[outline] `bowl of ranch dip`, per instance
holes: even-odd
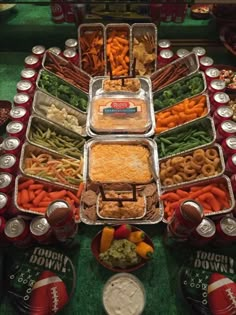
[[[129,273],[119,273],[109,278],[105,285],[103,289],[103,297],[102,295],[104,309],[108,315],[141,315],[144,309],[146,300],[145,290],[142,284],[138,278],[133,275]]]

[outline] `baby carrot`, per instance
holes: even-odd
[[[67,192],[66,190],[62,190],[60,191],[50,192],[48,195],[52,200],[64,198],[67,193]]]
[[[82,193],[84,189],[84,184],[85,183],[81,182],[78,189],[76,194],[77,198],[80,198]]]
[[[79,205],[80,201],[71,191],[67,191],[67,193],[68,197],[69,197],[77,203],[78,203]]]
[[[189,193],[183,190],[179,189],[177,189],[176,192],[179,196],[179,197],[183,198],[181,197],[186,197],[186,199],[189,195]]]
[[[34,180],[32,179],[30,179],[26,181],[20,184],[19,183],[18,189],[21,190],[27,188],[31,185],[34,184]]]
[[[43,189],[44,185],[42,184],[33,184],[29,186],[29,190],[34,190]]]
[[[42,191],[42,190],[43,189],[39,189],[34,192],[36,196],[37,195]]]
[[[160,196],[161,201],[162,200],[169,199],[174,201],[178,201],[180,198],[178,194],[173,192],[168,192],[170,193],[166,193]]]
[[[222,190],[218,188],[213,186],[211,189],[211,192],[216,196],[223,199],[226,198],[226,193]]]
[[[47,194],[46,191],[42,190],[33,201],[33,203],[36,207],[38,205],[45,196]]]
[[[39,202],[38,206],[41,207],[48,207],[51,202],[52,201],[42,201],[40,202]]]
[[[32,201],[35,197],[34,191],[32,190],[30,190],[28,191],[29,195],[29,201]]]
[[[29,194],[27,189],[22,189],[21,194],[21,200],[22,204],[25,204],[29,202],[30,198],[29,199]]]

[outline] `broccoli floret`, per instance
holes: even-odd
[[[82,98],[80,100],[80,108],[85,111],[86,111],[88,103],[86,99]]]
[[[68,85],[62,84],[61,83],[58,87],[58,92],[61,92],[65,94],[69,94],[68,95],[72,93],[71,89]]]
[[[166,98],[171,98],[173,95],[172,91],[169,89],[168,89],[163,92],[163,96]]]
[[[77,107],[79,104],[80,99],[79,96],[78,96],[75,94],[71,94],[70,98],[69,103],[74,106]]]

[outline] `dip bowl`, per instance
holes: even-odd
[[[91,250],[97,262],[107,269],[108,269],[114,272],[131,272],[136,270],[142,267],[147,264],[150,259],[145,259],[141,257],[141,258],[140,262],[135,265],[129,266],[125,267],[127,268],[123,268],[116,266],[112,266],[108,264],[107,264],[102,260],[101,260],[99,256],[100,252],[100,246],[102,233],[102,229],[93,239],[91,243]],[[131,229],[132,232],[139,231],[143,232],[145,236],[144,237],[142,241],[146,243],[151,246],[154,250],[155,251],[154,245],[150,237],[142,230],[136,227],[137,226],[130,225]],[[113,225],[114,228],[117,229],[121,226],[119,225]],[[124,239],[126,238],[121,238]]]

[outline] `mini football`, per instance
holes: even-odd
[[[235,315],[236,313],[236,283],[231,280],[223,275],[217,273],[213,273],[209,279],[208,286],[208,301],[210,309],[212,313],[212,315]]]
[[[32,289],[30,300],[30,315],[48,315],[56,313],[63,308],[65,304],[69,301],[67,290],[64,282],[54,273],[50,271],[43,271],[40,275],[38,279],[35,283]]]

